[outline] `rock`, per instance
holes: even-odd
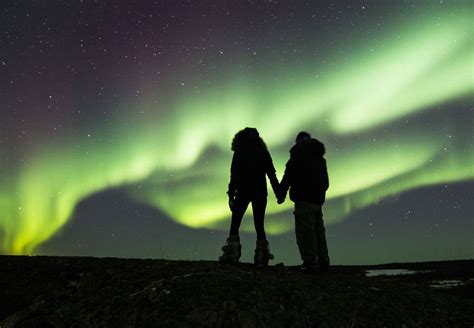
[[[190,312],[186,315],[186,319],[191,323],[203,326],[204,327],[215,327],[218,319],[218,315],[215,311],[205,310],[195,309]]]
[[[241,327],[250,328],[255,328],[259,326],[259,319],[256,313],[255,313],[251,311],[238,311],[237,317],[238,321],[241,326]]]
[[[44,304],[45,304],[45,300],[40,296],[38,296],[30,306],[31,311],[35,312],[39,311]]]
[[[300,274],[289,268],[257,270],[252,265],[242,264],[234,267],[226,267],[214,262],[155,261],[149,270],[143,270],[151,261],[114,259],[66,258],[54,267],[48,258],[34,257],[20,262],[21,258],[0,256],[0,268],[10,268],[0,271],[0,290],[4,293],[0,299],[0,327],[151,327],[213,327],[217,328],[246,327],[270,328],[289,327],[348,327],[353,323],[355,327],[396,327],[409,326],[414,322],[425,327],[441,326],[446,323],[453,327],[468,327],[474,320],[469,290],[473,285],[466,286],[462,294],[428,289],[428,285],[433,280],[431,275],[418,276],[416,285],[409,276],[403,280],[398,277],[381,279],[365,277],[359,268],[350,267],[333,270],[330,276],[318,277]],[[445,276],[455,278],[461,274],[467,281],[474,271],[474,262],[462,262],[459,270],[453,270],[453,263],[445,264],[449,271],[441,271]],[[71,272],[67,276],[59,277],[60,270]],[[60,266],[69,262],[69,271]],[[397,306],[394,314],[394,299]]]

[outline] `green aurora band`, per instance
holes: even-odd
[[[231,154],[229,145],[234,133],[245,126],[257,126],[271,152],[280,178],[288,155],[289,143],[299,129],[306,129],[322,139],[328,146],[327,158],[331,178],[326,214],[328,225],[341,220],[355,209],[370,205],[386,197],[417,187],[473,178],[474,150],[458,151],[456,146],[465,136],[463,131],[454,131],[450,141],[436,130],[419,132],[414,129],[404,136],[377,133],[376,139],[370,133],[405,120],[410,116],[446,103],[471,97],[474,89],[472,78],[473,32],[469,9],[441,20],[437,17],[419,19],[415,17],[403,29],[383,31],[384,43],[375,37],[356,50],[348,48],[345,52],[351,60],[336,55],[336,64],[323,70],[308,60],[303,69],[285,67],[273,73],[271,78],[232,72],[232,79],[225,79],[218,87],[185,96],[165,115],[144,117],[121,131],[119,122],[99,136],[70,136],[58,144],[41,146],[29,156],[29,161],[9,174],[2,170],[0,181],[5,187],[0,192],[0,228],[3,232],[2,252],[10,254],[32,254],[36,247],[53,236],[71,217],[77,204],[91,194],[113,187],[123,186],[134,200],[158,207],[178,222],[191,227],[220,229],[227,225],[229,216],[225,191],[227,186]],[[271,198],[268,209],[271,220],[267,220],[268,231],[272,234],[285,233],[293,228],[287,217],[291,202],[278,206]],[[158,115],[157,105],[137,104],[132,111],[145,106]],[[440,151],[440,144],[451,148],[449,152]]]

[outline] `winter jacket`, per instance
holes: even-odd
[[[268,195],[267,191],[266,174],[268,176],[275,194],[278,194],[278,188],[279,186],[271,156],[267,149],[261,148],[253,148],[249,149],[237,150],[234,153],[231,166],[231,175],[228,190],[228,194],[231,199],[237,196],[243,196],[252,199],[264,197]]]
[[[324,157],[325,149],[323,144],[318,140],[311,138],[306,138],[296,143],[290,150],[290,158],[286,165],[285,173],[280,185],[281,191],[280,198],[284,198],[290,187],[290,199],[295,202],[303,201],[321,205],[325,202],[325,193],[329,186],[329,182],[326,164]]]

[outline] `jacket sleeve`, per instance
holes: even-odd
[[[293,178],[294,173],[295,161],[291,156],[286,165],[285,172],[280,184],[280,198],[285,198],[289,188],[291,186]]]
[[[321,178],[322,188],[325,192],[329,187],[329,179],[328,175],[326,162],[324,158],[323,157],[321,172]]]
[[[266,150],[266,166],[265,170],[267,175],[269,179],[274,193],[277,198],[279,197],[280,193],[280,186],[276,175],[276,171],[274,167],[270,153]]]
[[[228,185],[228,189],[227,193],[229,197],[230,198],[234,199],[237,192],[237,187],[239,178],[238,167],[238,157],[237,153],[234,152],[234,154],[232,160],[230,174],[230,181]]]

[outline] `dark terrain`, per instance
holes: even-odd
[[[474,260],[458,261],[392,264],[377,266],[333,266],[329,274],[315,276],[299,272],[297,268],[279,265],[266,269],[257,269],[249,264],[230,266],[208,261],[181,261],[72,257],[28,257],[0,256],[0,327],[230,327],[473,327],[474,321]],[[395,268],[421,270],[418,274],[366,277],[365,270]],[[431,287],[436,280],[462,281],[463,285],[446,288]]]

